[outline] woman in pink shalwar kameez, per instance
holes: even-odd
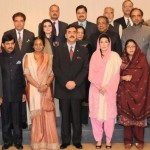
[[[101,148],[102,144],[103,129],[103,125],[104,125],[104,129],[106,136],[106,148],[111,148],[111,141],[114,129],[115,119],[117,114],[116,101],[116,93],[117,91],[120,78],[120,71],[121,59],[119,55],[115,52],[111,50],[111,43],[110,39],[106,34],[102,34],[99,38],[97,44],[97,48],[95,52],[93,54],[90,62],[89,73],[89,80],[91,83],[89,93],[89,105],[90,115],[92,126],[94,137],[97,142],[96,144],[96,148],[99,149]]]

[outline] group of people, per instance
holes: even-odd
[[[51,150],[66,149],[71,143],[78,149],[82,149],[81,139],[82,135],[82,124],[88,124],[88,117],[90,117],[93,133],[96,143],[96,149],[101,149],[102,143],[103,131],[105,132],[106,138],[106,148],[111,149],[112,145],[111,141],[112,139],[116,118],[118,115],[118,123],[124,126],[124,141],[125,149],[128,150],[133,146],[133,139],[138,150],[142,150],[144,146],[144,128],[146,125],[146,120],[150,115],[150,77],[149,73],[150,55],[150,28],[144,24],[143,17],[143,11],[138,8],[134,8],[132,0],[125,0],[122,5],[124,16],[113,21],[114,15],[114,9],[110,7],[105,7],[103,15],[98,17],[95,24],[87,20],[87,8],[83,5],[79,5],[76,10],[77,21],[68,25],[68,24],[58,20],[60,13],[59,6],[55,4],[51,5],[49,9],[50,19],[45,19],[39,24],[38,37],[35,37],[31,31],[24,29],[26,17],[23,13],[19,12],[13,15],[14,29],[4,32],[2,40],[0,59],[0,98],[2,125],[2,134],[4,143],[1,150],[5,150],[13,145],[18,149],[23,149],[22,140],[22,128],[26,126],[26,101],[29,108],[29,115],[32,123],[31,132],[31,148],[34,150],[43,150],[47,149]],[[62,144],[59,146],[58,134],[56,124],[56,114],[54,98],[59,100],[61,116],[61,140]],[[73,131],[71,133],[71,124]]]

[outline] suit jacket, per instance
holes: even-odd
[[[14,29],[7,31],[3,34],[10,34],[14,37],[15,41],[15,48],[16,54],[20,56],[21,60],[25,54],[26,53],[33,52],[33,43],[34,37],[35,39],[34,33],[31,32],[25,29],[23,31],[23,39],[22,46],[21,50],[20,50],[17,40],[16,30]]]
[[[15,50],[11,53],[10,54],[4,51],[0,54],[0,62],[2,74],[3,96],[4,103],[5,102],[18,102],[22,100],[22,95],[24,92],[25,86],[25,82],[22,67],[22,61],[20,57],[15,52]]]
[[[119,34],[119,27],[120,25],[116,22],[114,22],[114,26],[113,27],[110,23],[108,29],[109,30],[113,31]]]
[[[97,32],[97,25],[91,22],[87,21],[86,27],[85,31],[86,29],[86,40],[90,40],[89,39],[92,34]],[[78,22],[77,21],[71,24],[74,24],[72,25],[78,26]]]
[[[53,61],[53,68],[55,79],[55,97],[59,99],[70,99],[68,98],[75,99],[83,99],[85,96],[85,80],[88,72],[88,68],[89,60],[88,52],[87,48],[80,46],[76,44],[76,46],[74,52],[72,62],[70,59],[69,52],[67,44],[63,44],[62,46],[56,47],[54,56]],[[68,90],[65,86],[68,81],[71,81],[69,80],[75,81],[76,85],[75,89],[71,90]]]
[[[122,47],[121,40],[118,33],[115,32],[110,30],[108,30],[104,33],[106,34],[110,37],[111,41],[111,49],[116,52],[121,56],[122,54]],[[95,52],[97,45],[97,41],[99,37],[102,33],[98,32],[96,33],[91,35],[90,39],[92,43],[92,47]]]
[[[0,66],[0,97],[4,97],[3,96],[2,83],[2,77],[1,68],[1,64]]]
[[[124,17],[120,17],[122,18],[119,18],[113,21],[119,23],[119,25],[120,23],[123,29],[127,28],[127,27]]]
[[[59,34],[56,38],[57,41],[58,39],[58,42],[62,43],[66,42],[65,35],[66,27],[69,25],[67,23],[60,21],[58,21],[59,27]],[[39,24],[38,35],[40,35],[40,31],[42,30],[42,24],[41,23]]]

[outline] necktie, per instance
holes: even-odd
[[[83,27],[83,24],[81,22],[80,25],[81,26]]]
[[[73,54],[73,47],[71,45],[70,49],[69,54],[70,52],[70,59],[72,62]]]
[[[56,22],[54,20],[53,24],[55,27]]]
[[[130,20],[128,18],[127,23],[127,27],[131,26]]]
[[[22,43],[21,34],[22,33],[18,32],[19,35],[18,40],[18,44],[21,51]]]

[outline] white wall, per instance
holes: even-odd
[[[115,18],[122,16],[122,2],[125,0],[0,0],[0,16],[1,20],[0,25],[0,39],[2,38],[3,32],[13,28],[12,15],[17,12],[20,11],[26,14],[27,19],[25,28],[30,30],[34,32],[36,36],[37,35],[38,25],[43,19],[48,18],[49,18],[48,12],[49,10],[49,6],[54,3],[59,5],[60,7],[61,14],[59,19],[68,23],[71,23],[76,20],[75,9],[78,5],[82,4],[88,7],[88,20],[96,23],[96,19],[98,16],[103,14],[103,10],[106,6],[110,6],[114,8],[115,10]],[[134,2],[134,6],[137,7],[141,8],[144,12],[144,19],[146,20],[150,18],[150,12],[149,8],[150,4],[150,0],[131,0]]]

